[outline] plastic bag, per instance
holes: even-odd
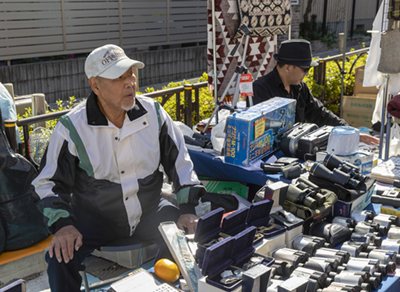
[[[224,109],[219,111],[219,120],[218,124],[213,127],[211,131],[211,139],[214,151],[220,154],[221,155],[223,155],[222,151],[223,151],[225,139],[226,134],[225,133],[226,120],[230,114],[230,110],[224,110]]]

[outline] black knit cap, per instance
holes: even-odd
[[[285,64],[299,66],[317,66],[318,62],[312,59],[311,45],[308,41],[301,39],[291,39],[293,40],[288,40],[281,43],[278,53],[273,56],[278,62]]]

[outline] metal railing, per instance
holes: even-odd
[[[346,74],[351,74],[352,71],[358,59],[365,54],[368,54],[369,50],[369,47],[361,49],[345,53],[346,58],[352,56],[357,55],[357,58],[353,61],[349,72],[343,71],[342,65],[341,61],[343,57],[343,54],[336,55],[320,59],[319,58],[319,63],[314,72],[313,78],[315,79],[317,84],[325,86],[326,80],[326,64],[332,61],[336,63],[342,75],[342,79]],[[321,102],[324,102],[325,93],[325,89],[323,89],[321,96],[318,97]]]
[[[194,84],[186,84],[182,86],[144,94],[142,95],[152,98],[162,97],[162,101],[159,103],[163,106],[171,97],[175,95],[176,103],[176,121],[182,121],[192,129],[193,124],[192,119],[192,115],[195,114],[195,121],[199,123],[199,100],[200,94],[199,89],[203,87],[207,87],[208,83],[207,81]],[[55,112],[21,119],[16,121],[11,121],[9,120],[5,121],[5,129],[6,135],[12,149],[24,156],[30,161],[32,162],[29,153],[28,145],[29,135],[29,127],[30,125],[60,118],[63,115],[67,114],[70,110],[65,110],[63,111]],[[17,145],[16,136],[15,125],[23,128],[24,143]],[[181,105],[181,98],[180,94],[184,91],[184,101]],[[193,99],[193,90],[194,92],[194,102]]]

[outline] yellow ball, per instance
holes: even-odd
[[[162,279],[169,282],[173,282],[177,280],[179,278],[180,272],[178,267],[175,263],[168,259],[161,259],[156,262],[156,263],[154,267],[155,274]]]

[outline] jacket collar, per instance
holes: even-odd
[[[274,84],[276,88],[282,88],[285,92],[286,90],[282,80],[281,79],[279,73],[277,69],[277,66],[275,66],[272,72],[272,81]],[[302,87],[303,82],[302,82],[298,85],[290,85],[291,89],[291,96],[296,91],[300,90]]]
[[[103,126],[108,125],[108,120],[101,111],[98,105],[97,100],[98,98],[94,92],[92,91],[88,99],[87,100],[87,104],[86,111],[88,124],[94,126]],[[147,112],[143,106],[136,97],[134,108],[127,112],[128,118],[132,121],[146,114]]]

